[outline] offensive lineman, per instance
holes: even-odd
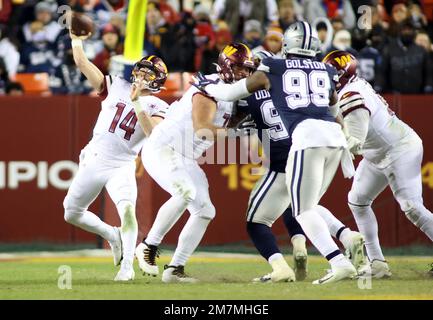
[[[364,156],[362,160],[357,167],[352,187],[348,195],[348,204],[353,214],[360,232],[364,235],[367,253],[370,263],[359,270],[360,274],[371,272],[372,276],[378,278],[392,276],[381,250],[378,235],[378,226],[376,218],[371,206],[376,197],[389,185],[395,198],[408,219],[433,241],[433,214],[423,206],[422,192],[421,165],[423,154],[423,148],[422,141],[415,131],[397,117],[382,97],[376,93],[369,83],[356,75],[358,63],[355,57],[346,51],[336,51],[329,53],[322,61],[338,69],[339,79],[337,87],[340,111],[344,119],[344,123],[350,136],[356,138],[359,142],[351,149],[352,153]]]
[[[83,50],[83,42],[88,36],[77,37],[71,33],[73,54],[76,65],[103,99],[101,103],[101,110],[94,128],[92,140],[81,150],[78,171],[72,182],[64,202],[64,217],[66,221],[89,232],[95,233],[108,241],[112,249],[115,266],[122,264],[114,281],[126,281],[134,279],[133,261],[138,229],[135,212],[137,189],[135,177],[135,160],[145,139],[144,132],[136,127],[137,115],[141,109],[151,115],[156,123],[160,120],[168,106],[165,102],[154,96],[146,96],[151,92],[158,92],[167,78],[167,69],[162,60],[155,56],[145,57],[135,64],[131,77],[133,85],[125,80],[118,77],[104,76],[100,70],[87,59]],[[115,204],[121,221],[121,227],[117,228],[109,225],[100,220],[98,216],[88,211],[88,207],[95,199],[104,187]]]
[[[204,172],[197,163],[197,159],[212,145],[214,141],[227,135],[226,128],[232,115],[234,102],[216,101],[193,86],[184,93],[182,98],[171,105],[164,121],[152,130],[152,135],[142,148],[142,159],[144,167],[151,177],[165,190],[171,194],[171,198],[160,208],[153,225],[146,238],[136,247],[136,254],[140,268],[144,273],[156,276],[159,272],[156,260],[158,253],[158,247],[167,233],[186,210],[190,212],[190,217],[180,233],[178,245],[169,265],[165,265],[162,277],[162,282],[196,282],[197,280],[186,275],[184,271],[184,266],[200,242],[210,222],[215,217],[215,208],[210,200],[208,182]],[[228,83],[242,79],[251,74],[255,67],[252,54],[248,47],[240,43],[233,43],[225,47],[220,54],[218,62],[218,74],[207,75],[207,78],[216,81],[220,79]],[[152,129],[151,124],[147,128]]]
[[[320,42],[307,22],[298,22],[291,25],[284,34],[283,45],[283,53],[286,59],[278,59],[266,58],[253,75],[232,85],[227,85],[223,88],[208,81],[196,84],[210,95],[224,101],[234,101],[248,96],[256,91],[265,89],[269,91],[271,99],[292,139],[292,143],[286,167],[286,185],[289,191],[293,213],[307,236],[317,249],[331,263],[331,272],[312,283],[323,284],[354,277],[357,273],[355,267],[340,251],[332,238],[325,221],[317,211],[316,207],[332,180],[341,161],[345,177],[352,176],[353,167],[347,147],[347,142],[339,124],[335,122],[335,118],[332,114],[329,107],[337,102],[335,87],[337,76],[335,69],[320,62],[311,60],[317,55]]]

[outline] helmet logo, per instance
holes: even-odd
[[[347,67],[345,66],[351,62],[351,58],[350,55],[344,55],[346,56],[336,57],[335,56],[335,60],[342,68]]]
[[[228,57],[229,57],[233,55],[234,53],[238,51],[239,50],[229,45],[228,45],[224,48],[223,53]]]

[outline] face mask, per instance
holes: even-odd
[[[412,34],[402,34],[400,38],[402,42],[405,46],[408,46],[413,43],[413,38],[414,38]]]

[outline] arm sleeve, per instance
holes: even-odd
[[[236,101],[247,97],[252,94],[248,90],[246,84],[246,79],[242,79],[233,84],[217,83],[219,84],[210,84],[205,88],[208,95],[215,98],[216,100],[223,101]]]
[[[356,138],[363,144],[364,144],[368,131],[369,121],[369,114],[367,110],[363,109],[357,109],[347,115],[344,119],[344,123],[346,127],[347,131],[349,135]]]

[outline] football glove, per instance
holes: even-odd
[[[360,140],[355,137],[351,136],[347,136],[346,138],[349,151],[354,155],[358,155],[362,154],[361,148],[362,150],[362,144]]]
[[[219,78],[214,80],[206,78],[201,72],[199,72],[194,76],[191,78],[194,80],[189,83],[191,84],[204,93],[207,94],[206,90],[205,89],[206,86],[212,84],[216,84],[219,82]]]
[[[235,130],[238,134],[242,136],[251,134],[252,132],[253,131],[257,129],[257,125],[256,124],[252,118],[253,117],[249,114],[243,119],[235,126]]]

